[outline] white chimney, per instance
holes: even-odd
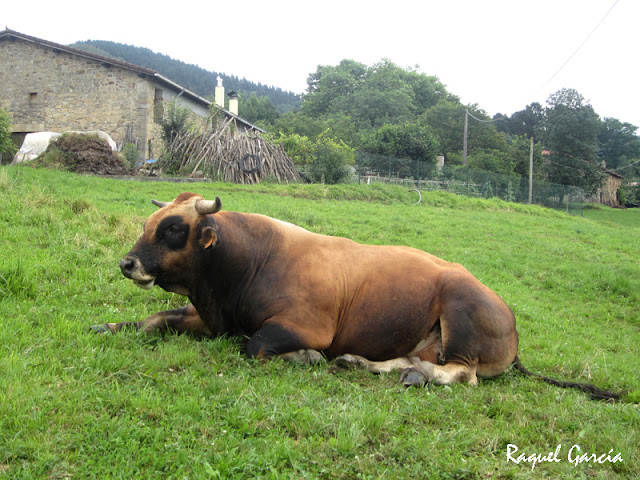
[[[229,99],[229,110],[232,114],[237,115],[238,115],[238,96],[236,92],[232,91],[228,93]]]
[[[219,75],[217,78],[217,85],[215,88],[215,105],[221,108],[224,108],[224,88],[222,85],[222,79]]]

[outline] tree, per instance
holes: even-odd
[[[296,134],[307,137],[315,141],[318,136],[328,131],[329,137],[343,142],[351,147],[356,148],[360,142],[358,131],[352,119],[347,115],[339,113],[331,115],[324,115],[317,117],[313,117],[301,112],[291,112],[281,116],[269,130],[275,135],[289,135]]]
[[[364,64],[350,60],[344,59],[336,66],[318,66],[317,71],[309,75],[307,80],[308,88],[308,93],[303,96],[303,102],[301,106],[301,111],[309,116],[316,117],[344,110],[342,101],[352,95],[364,80],[367,68]]]
[[[496,114],[494,118],[497,130],[511,135],[518,136],[525,136],[529,138],[536,138],[536,133],[539,129],[543,120],[544,112],[542,107],[539,103],[535,102],[529,105],[523,110],[516,112],[509,117],[502,114]]]
[[[469,167],[474,170],[479,170],[493,172],[503,174],[509,174],[513,173],[515,165],[515,161],[507,152],[493,149],[490,150],[478,151],[470,155],[468,159]]]
[[[600,148],[599,155],[602,160],[604,160],[607,167],[614,170],[625,166],[640,158],[640,138],[636,133],[638,127],[626,122],[624,123],[614,118],[605,118],[603,122],[603,127],[598,137]]]
[[[514,163],[513,172],[525,178],[529,178],[530,162],[530,150],[531,146],[529,138],[522,136],[513,136],[508,139],[508,153],[510,160]],[[542,154],[543,148],[541,142],[536,142],[534,145],[533,168],[534,180],[538,181],[544,179],[543,158]]]
[[[306,136],[302,136],[296,133],[288,134],[281,133],[279,137],[275,141],[282,146],[288,157],[298,166],[302,166],[302,167],[312,164],[315,157],[315,144]]]
[[[319,66],[316,72],[308,76],[308,93],[303,97],[302,112],[312,117],[316,117],[339,114],[349,116],[360,130],[377,128],[385,124],[397,124],[413,120],[426,109],[449,97],[443,84],[435,77],[423,75],[413,70],[400,68],[388,59],[384,59],[370,67],[352,60],[343,60],[338,66]]]
[[[10,162],[17,150],[11,139],[11,115],[5,110],[0,107],[0,157],[7,158]],[[2,163],[7,163],[4,159]]]
[[[259,123],[264,126],[269,125],[273,125],[279,117],[279,113],[269,97],[265,96],[259,96],[253,93],[250,96],[242,101],[241,112],[243,118],[252,123]]]
[[[413,160],[420,160],[429,163],[435,163],[439,148],[438,142],[428,126],[411,123],[405,123],[400,125],[384,125],[373,132],[365,144],[365,150],[374,153],[409,158]]]
[[[420,73],[415,70],[407,70],[403,72],[405,80],[413,92],[413,113],[417,116],[422,114],[429,108],[442,101],[449,99],[458,102],[458,98],[447,91],[444,84],[435,76],[428,76]]]
[[[363,142],[363,150],[375,156],[368,156],[364,166],[377,171],[385,171],[389,166],[389,162],[393,161],[393,170],[404,176],[417,176],[416,162],[422,162],[425,166],[435,164],[439,148],[438,142],[428,126],[411,123],[405,123],[400,125],[385,125],[371,132]]]
[[[429,109],[420,118],[421,124],[429,125],[436,137],[440,146],[440,153],[444,154],[449,164],[454,159],[462,158],[457,154],[463,150],[464,136],[464,126],[465,110],[467,110],[482,122],[469,117],[468,137],[468,151],[469,155],[479,151],[494,150],[505,152],[508,148],[504,136],[498,132],[495,125],[481,109],[476,105],[467,106],[463,105],[456,100],[448,100],[439,103]]]
[[[601,120],[590,104],[575,89],[563,89],[550,96],[547,102],[543,124],[543,143],[550,151],[547,173],[548,179],[553,183],[577,186],[583,188],[587,194],[594,194],[603,181],[603,169],[597,156],[598,148],[598,137],[601,127]]]

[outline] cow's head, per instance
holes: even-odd
[[[216,245],[218,240],[215,222],[211,214],[217,213],[221,207],[221,201],[217,196],[215,201],[205,200],[201,196],[191,193],[181,193],[172,203],[152,201],[160,209],[149,217],[144,225],[144,232],[133,248],[120,262],[120,267],[123,274],[141,288],[150,289],[156,284],[165,290],[189,296],[193,287],[194,268],[201,260],[203,251]]]

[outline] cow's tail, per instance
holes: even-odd
[[[619,399],[624,393],[618,393],[601,389],[590,384],[578,383],[557,380],[529,371],[521,362],[518,356],[516,355],[513,364],[517,370],[526,375],[536,377],[547,383],[563,388],[573,388],[588,393],[594,400],[614,401]]]

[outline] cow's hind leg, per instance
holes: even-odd
[[[394,370],[406,369],[420,362],[419,357],[401,357],[384,361],[372,361],[358,355],[346,354],[336,358],[335,363],[340,366],[345,367],[356,367],[363,368],[372,373],[378,374],[383,373],[388,373]]]
[[[422,361],[404,369],[401,375],[401,381],[405,387],[416,386],[422,386],[426,383],[433,383],[439,385],[447,385],[455,383],[468,383],[472,385],[477,385],[476,367],[453,363],[446,363],[443,365],[436,365],[427,361]]]
[[[195,335],[212,336],[211,332],[204,323],[197,312],[194,306],[191,304],[180,309],[160,312],[154,314],[139,322],[132,322],[110,323],[93,326],[92,330],[97,333],[104,333],[109,332],[114,333],[127,328],[131,328],[147,332],[172,330],[181,333],[190,333]]]
[[[357,355],[346,354],[336,358],[336,363],[341,366],[352,367],[361,367],[373,373],[388,373],[394,370],[402,370],[401,381],[406,387],[413,386],[422,386],[426,383],[432,383],[440,385],[445,385],[455,383],[469,383],[473,385],[477,384],[476,367],[452,363],[446,363],[442,365],[437,365],[427,361],[423,361],[418,357],[401,357],[385,361],[372,361]]]

